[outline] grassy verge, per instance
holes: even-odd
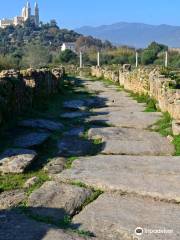
[[[130,91],[124,90],[129,93],[131,97],[139,103],[145,103],[146,105],[145,113],[146,112],[157,112],[158,110],[156,106],[157,106],[157,101],[154,99],[153,99],[147,95],[143,94],[134,93],[131,91]]]
[[[172,119],[169,113],[165,112],[167,113],[163,113],[163,117],[154,125],[153,130],[160,133],[161,135],[166,136],[172,136],[174,139],[172,143],[174,144],[175,148],[175,154],[173,155],[178,156],[180,156],[180,135],[176,136],[173,136],[172,127]]]
[[[154,99],[153,99],[147,95],[143,94],[134,93],[134,92],[127,90],[125,90],[122,86],[121,87],[119,83],[116,83],[108,79],[92,77],[93,80],[98,80],[103,81],[103,83],[107,86],[112,86],[110,85],[116,86],[117,90],[117,91],[121,91],[123,90],[129,93],[131,97],[139,103],[145,103],[146,105],[145,113],[146,112],[153,112],[160,111],[157,108],[157,101]]]

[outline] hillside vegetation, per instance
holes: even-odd
[[[104,42],[104,43],[100,40],[90,37],[85,37],[71,30],[64,29],[60,29],[54,20],[49,23],[45,24],[41,23],[40,27],[36,27],[32,22],[27,21],[24,26],[10,26],[4,29],[0,29],[0,70],[4,69],[15,68],[15,69],[22,68],[30,67],[45,66],[49,64],[57,63],[61,62],[60,52],[61,46],[63,42],[75,42],[77,47],[77,53],[80,49],[85,51],[88,49],[98,50],[96,49],[104,49],[108,47],[112,47],[109,42]],[[72,62],[73,63],[74,58],[73,57]]]

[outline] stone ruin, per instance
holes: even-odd
[[[131,67],[129,65],[125,64],[122,69],[114,71],[100,68],[92,67],[91,71],[93,76],[98,77],[103,77],[111,80],[115,82],[119,82],[120,85],[124,87],[124,89],[132,91],[136,93],[143,94],[147,94],[153,98],[157,101],[158,105],[162,112],[168,112],[174,120],[173,125],[174,135],[180,135],[180,89],[174,89],[170,88],[170,84],[173,83],[173,80],[169,79],[162,75],[160,73],[158,69],[144,68],[140,68],[130,71]]]
[[[44,97],[45,99],[49,95],[58,91],[58,89],[62,83],[65,72],[64,68],[60,67],[61,68],[55,68],[51,70],[46,68],[42,69],[30,69],[19,71],[11,69],[12,70],[5,70],[0,72],[0,123],[7,118],[12,115],[21,113],[23,111],[28,108],[28,109],[32,107],[36,100]]]

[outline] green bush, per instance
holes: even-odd
[[[66,49],[66,50],[60,53],[59,57],[59,61],[62,63],[71,63],[69,64],[77,63],[78,58],[77,57],[76,53],[75,53],[72,51],[68,49]]]

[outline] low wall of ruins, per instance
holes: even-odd
[[[113,80],[111,81],[117,82],[127,90],[133,91],[133,92],[141,94],[147,94],[156,100],[162,112],[168,112],[175,121],[173,122],[175,129],[180,128],[180,89],[170,89],[169,84],[173,81],[170,79],[164,77],[166,76],[161,75],[157,69],[139,68],[135,70],[131,71],[122,71],[124,70],[115,71],[94,67],[92,67],[91,72],[92,76],[100,78],[102,77],[106,79]],[[180,135],[180,129],[179,132]]]
[[[38,69],[40,70],[29,69],[20,71],[10,70],[0,72],[0,124],[7,119],[11,118],[14,115],[20,114],[27,109],[31,109],[38,99],[42,100],[46,98],[52,94],[58,91],[58,89],[63,81],[63,79],[65,72],[63,68],[56,68],[51,70],[49,69]]]

